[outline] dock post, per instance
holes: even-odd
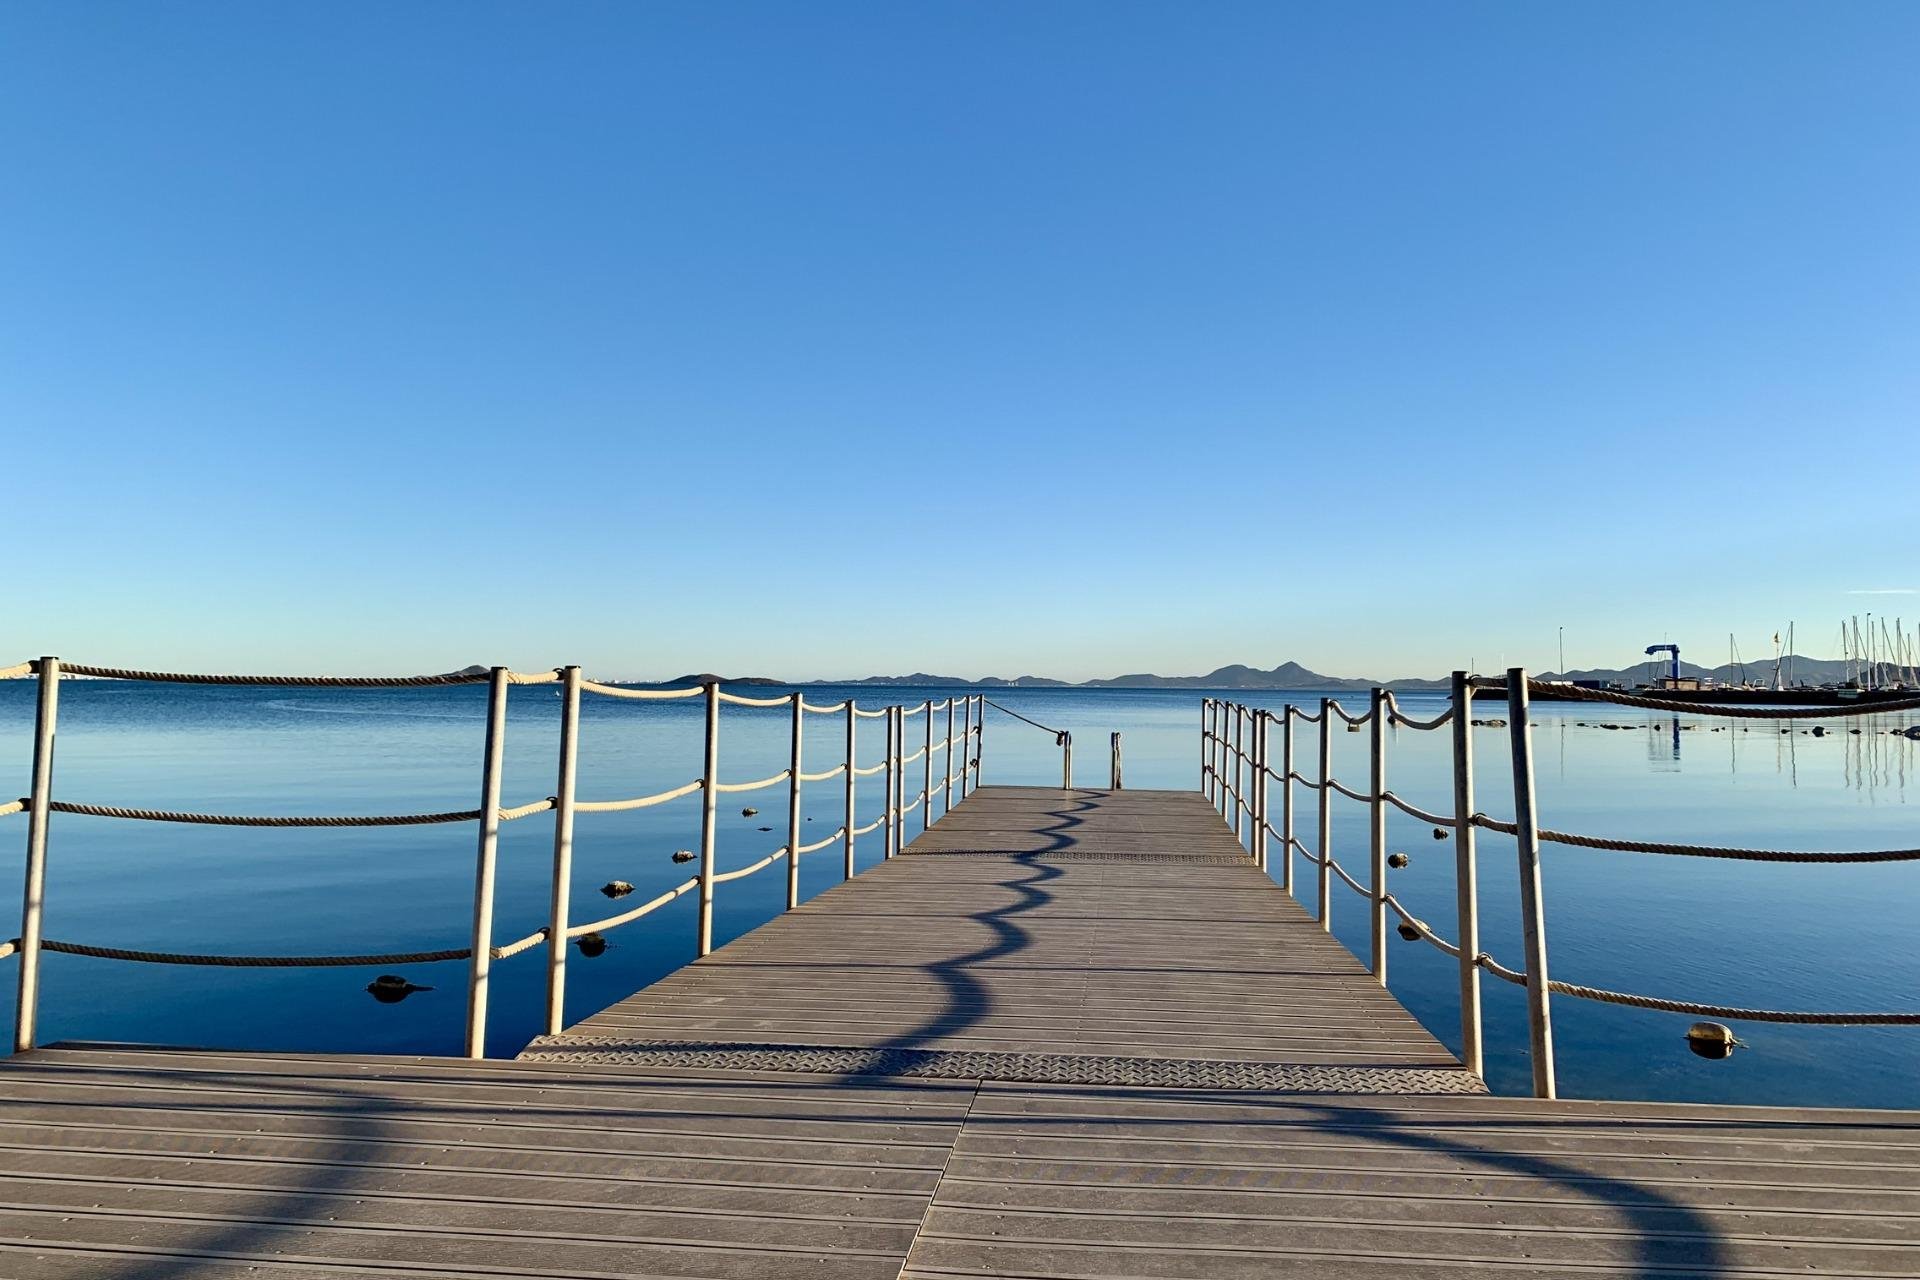
[[[570,911],[571,868],[573,848],[578,749],[578,727],[581,699],[581,669],[575,665],[563,669],[559,755],[555,803],[554,843],[547,944],[546,1034],[557,1035],[564,1029],[565,972]]]
[[[466,1057],[476,1059],[484,1058],[496,867],[500,821],[499,817],[508,688],[508,668],[496,666],[490,672],[487,730],[485,737],[472,929],[465,1040]]]
[[[883,724],[884,735],[882,784],[883,790],[881,833],[883,837],[883,860],[891,859],[894,851],[893,843],[895,814],[894,807],[894,790],[895,768],[893,707],[884,707]]]
[[[1123,789],[1122,748],[1122,734],[1116,731],[1111,733],[1111,772],[1110,789],[1116,791]]]
[[[1294,893],[1294,729],[1295,709],[1290,702],[1283,709],[1282,726],[1282,798],[1280,839],[1281,843],[1282,872],[1281,887],[1289,894]]]
[[[1556,1097],[1549,982],[1532,747],[1529,730],[1530,701],[1525,668],[1512,668],[1506,673],[1514,791],[1516,838],[1519,866],[1531,1062],[1535,1097]]]
[[[1062,749],[1063,780],[1062,785],[1062,790],[1070,790],[1072,786],[1072,752],[1071,733],[1063,730],[1058,736],[1058,744]]]
[[[1370,943],[1373,975],[1383,987],[1387,985],[1387,896],[1386,767],[1386,720],[1389,704],[1385,691],[1377,687],[1371,691],[1369,816],[1370,822]]]
[[[923,789],[921,806],[923,834],[931,826],[932,779],[932,768],[934,736],[933,723],[933,702],[927,698],[923,713],[925,717],[925,748],[923,756]]]
[[[1200,789],[1204,797],[1211,803],[1212,799],[1212,781],[1210,775],[1210,732],[1209,717],[1211,713],[1211,699],[1203,697],[1200,707],[1200,733],[1199,737],[1200,753]]]
[[[796,691],[791,696],[791,731],[788,800],[789,806],[787,841],[788,854],[786,906],[790,911],[799,904],[799,857],[801,822],[804,710],[802,693]]]
[[[1228,724],[1228,705],[1224,701],[1217,704],[1216,713],[1216,781],[1218,788],[1218,807],[1224,821],[1227,817],[1229,800],[1227,780],[1227,769],[1229,738],[1227,730]]]
[[[697,937],[697,956],[703,957],[711,952],[717,822],[718,784],[718,739],[720,720],[720,684],[711,681],[706,687],[705,732]]]
[[[1454,813],[1455,817],[1456,887],[1463,1064],[1476,1075],[1484,1075],[1480,973],[1476,960],[1479,950],[1477,899],[1476,829],[1471,819],[1474,805],[1473,765],[1470,722],[1472,689],[1467,671],[1453,671],[1451,681]]]
[[[56,731],[60,663],[57,657],[43,656],[36,665],[38,684],[20,940],[17,1007],[14,1052],[23,1052],[34,1047],[36,1039],[39,980],[53,761]]]
[[[943,817],[953,809],[953,760],[956,747],[954,735],[955,721],[955,699],[950,696],[947,703],[946,749],[943,761],[944,769],[944,790]],[[962,749],[963,760],[965,754]]]
[[[1331,870],[1331,733],[1333,699],[1323,696],[1319,729],[1319,758],[1318,829],[1319,856],[1317,890],[1317,916],[1323,931],[1330,932]]]
[[[1244,740],[1245,706],[1237,701],[1233,707],[1233,725],[1232,748],[1233,758],[1232,775],[1233,781],[1231,790],[1233,807],[1232,827],[1236,840],[1243,842],[1243,822],[1246,763]]]
[[[850,694],[846,702],[845,798],[844,803],[845,820],[843,849],[844,853],[844,879],[851,879],[855,873],[856,775],[857,756],[856,752],[858,715],[854,698]]]
[[[1267,827],[1268,783],[1267,761],[1269,713],[1262,707],[1254,712],[1253,807],[1252,827],[1253,837],[1253,855],[1257,867],[1264,872],[1268,867]]]

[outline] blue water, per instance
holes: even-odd
[[[52,822],[46,936],[144,949],[239,953],[366,953],[465,946],[470,921],[475,825],[333,830],[213,828],[56,815]],[[1582,984],[1723,1003],[1814,1009],[1920,1008],[1920,867],[1910,864],[1816,867],[1622,855],[1548,846],[1544,857],[1553,976]],[[69,681],[63,684],[55,793],[60,800],[218,812],[369,813],[465,809],[477,804],[485,696],[483,687],[385,691],[301,691]],[[1920,811],[1908,803],[1920,745],[1887,732],[1912,718],[1872,717],[1819,738],[1766,721],[1728,722],[1575,704],[1536,704],[1535,747],[1542,823],[1565,830],[1691,842],[1818,849],[1920,846]],[[48,954],[40,1037],[374,1052],[454,1053],[461,1044],[464,962],[395,969],[432,989],[387,1006],[364,991],[379,969],[224,969],[133,964]],[[1920,1028],[1736,1027],[1748,1047],[1724,1062],[1698,1059],[1681,1042],[1689,1018],[1561,999],[1554,1001],[1561,1092],[1569,1096],[1920,1107]],[[998,690],[997,702],[1075,733],[1077,782],[1105,786],[1107,733],[1123,732],[1128,786],[1194,788],[1198,781],[1199,691]],[[586,699],[578,795],[618,799],[662,790],[699,775],[702,703]],[[576,920],[613,913],[686,877],[670,854],[698,845],[697,795],[650,810],[579,816],[573,888]],[[605,954],[571,962],[568,1019],[583,1017],[686,962],[694,952],[692,895],[613,935]],[[541,814],[504,827],[496,915],[498,940],[517,938],[545,922],[552,819]],[[510,704],[504,800],[518,804],[553,792],[559,702],[550,687],[516,687]],[[1453,936],[1453,844],[1394,810],[1389,836],[1413,861],[1390,884],[1414,912]],[[1455,965],[1435,949],[1392,939],[1390,987],[1450,1047],[1459,1047]],[[496,965],[488,1050],[509,1056],[540,1029],[544,963],[539,949]],[[730,781],[764,777],[786,766],[787,711],[726,708],[720,775]],[[1060,755],[1047,735],[990,711],[983,758],[987,783],[1056,783]],[[1388,785],[1425,808],[1451,809],[1447,734],[1401,730],[1390,743]],[[785,841],[784,789],[727,798],[718,845],[722,870],[752,862]],[[1488,1080],[1498,1092],[1526,1092],[1530,1082],[1521,991],[1485,981]],[[1513,842],[1490,834],[1481,839],[1483,947],[1520,966]],[[718,889],[717,940],[726,941],[769,919],[784,899],[780,864]],[[10,797],[28,790],[33,685],[0,682],[0,760]],[[1476,730],[1480,808],[1498,817],[1513,812],[1504,729]],[[0,910],[16,920],[25,818],[0,818]],[[1334,853],[1357,875],[1366,867],[1366,809],[1335,798]],[[844,756],[844,717],[809,717],[806,769],[827,769]],[[1364,956],[1367,930],[1360,898],[1335,884],[1334,934]],[[803,841],[840,825],[841,783],[810,787]],[[1335,773],[1364,790],[1368,736],[1335,728]],[[916,701],[947,690],[814,688],[810,700]],[[803,894],[837,883],[841,856],[833,847],[803,860]],[[881,758],[882,721],[861,720],[861,762]],[[1317,691],[1246,696],[1253,704],[1318,703]],[[879,810],[880,780],[860,783],[861,821]],[[1297,830],[1311,839],[1314,797],[1300,791]],[[1437,694],[1402,697],[1413,716],[1441,710]],[[637,885],[634,897],[610,902],[598,887],[616,879]],[[1304,773],[1318,748],[1310,725],[1297,745]],[[880,858],[878,832],[860,841],[861,866]]]

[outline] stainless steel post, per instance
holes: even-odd
[[[1544,909],[1530,725],[1530,702],[1525,668],[1512,668],[1507,671],[1509,726],[1512,759],[1523,930],[1523,947],[1527,978],[1530,1051],[1535,1097],[1554,1098],[1556,1093]]]
[[[1281,843],[1282,872],[1281,887],[1290,894],[1294,891],[1294,730],[1295,708],[1289,702],[1282,712],[1282,798],[1280,839]]]
[[[1474,801],[1473,761],[1470,718],[1472,690],[1467,671],[1454,671],[1451,678],[1454,827],[1456,870],[1457,936],[1459,948],[1459,977],[1463,1064],[1476,1075],[1484,1075],[1480,971],[1475,959],[1480,950],[1477,905],[1476,829],[1472,821]]]
[[[1264,872],[1268,866],[1267,826],[1268,780],[1267,758],[1269,713],[1263,708],[1255,709],[1254,716],[1252,851],[1257,867]]]
[[[1333,722],[1332,698],[1323,698],[1319,728],[1318,840],[1320,861],[1318,866],[1317,905],[1318,920],[1324,931],[1330,932],[1331,870],[1331,789],[1329,782],[1331,775],[1331,726]]]
[[[845,798],[844,802],[845,818],[843,843],[844,861],[844,879],[851,879],[855,873],[856,835],[856,796],[857,732],[858,716],[855,702],[851,694],[846,702]]]
[[[787,842],[787,909],[795,909],[799,900],[799,858],[802,796],[804,710],[802,693],[796,692],[791,695],[791,718]]]
[[[36,665],[38,682],[20,938],[17,1006],[14,1051],[23,1052],[34,1047],[36,1041],[39,982],[51,792],[61,662],[57,657],[45,656]]]
[[[1123,789],[1122,748],[1122,734],[1116,731],[1111,733],[1111,768],[1110,789],[1116,791]]]
[[[921,804],[923,834],[931,825],[932,773],[934,736],[933,723],[933,702],[928,698],[925,703],[923,714],[925,718],[925,748],[923,756],[923,790]]]
[[[508,688],[508,668],[495,666],[490,673],[488,716],[483,757],[483,771],[475,883],[465,1041],[466,1057],[484,1058],[497,854],[500,823],[499,817]]]
[[[1211,803],[1213,797],[1210,754],[1211,748],[1210,720],[1212,699],[1203,697],[1200,707],[1200,788],[1204,797]]]
[[[564,1029],[565,986],[577,772],[579,718],[581,702],[581,669],[570,665],[563,670],[558,772],[555,799],[554,845],[547,944],[546,1034],[557,1035]]]
[[[706,685],[704,768],[697,938],[697,956],[705,956],[712,951],[712,936],[718,791],[718,739],[720,723],[720,687],[717,681]]]
[[[1386,764],[1386,725],[1388,702],[1385,690],[1376,687],[1371,691],[1369,816],[1370,822],[1370,944],[1373,975],[1382,986],[1387,985],[1388,944],[1386,895],[1387,887]]]
[[[950,696],[947,705],[946,747],[943,761],[944,767],[944,790],[943,817],[953,808],[953,769],[954,757],[957,746],[954,735],[955,723],[955,699]],[[965,755],[964,744],[958,744],[963,760]]]
[[[895,852],[895,826],[897,811],[895,807],[896,745],[894,707],[888,706],[882,718],[884,729],[883,809],[881,830],[883,837],[883,860],[891,859]]]
[[[1233,805],[1232,828],[1237,841],[1243,838],[1243,815],[1245,808],[1245,771],[1244,734],[1245,708],[1243,704],[1235,703],[1233,709],[1233,734],[1232,801]]]

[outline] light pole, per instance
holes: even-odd
[[[1558,630],[1559,636],[1559,675],[1563,680],[1566,676],[1566,669],[1564,653],[1564,626],[1560,626]]]

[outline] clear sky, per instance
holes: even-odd
[[[1556,661],[1562,625],[1569,666],[1623,665],[1660,639],[1716,660],[1735,631],[1751,659],[1793,617],[1806,651],[1826,655],[1842,613],[1919,614],[1920,4],[1278,3],[14,4],[0,10],[0,209],[1,663],[40,653],[134,665],[358,672],[577,661],[602,674],[1188,673],[1235,661],[1380,677]]]

